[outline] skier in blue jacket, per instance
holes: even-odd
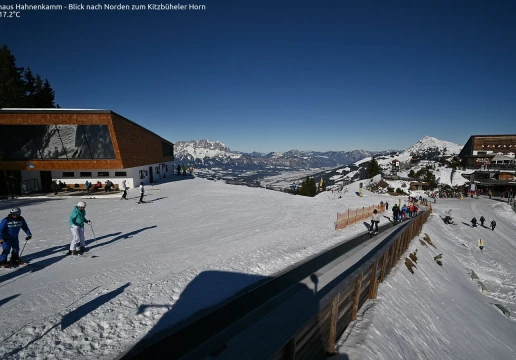
[[[84,227],[84,223],[90,223],[90,221],[86,219],[86,210],[85,212],[86,203],[82,201],[79,201],[73,210],[69,218],[69,221],[73,237],[72,241],[70,245],[70,249],[66,255],[78,255],[77,249],[80,243],[80,254],[87,250],[85,248]]]
[[[0,267],[10,267],[10,265],[18,265],[22,262],[19,257],[19,241],[18,236],[21,228],[27,234],[26,240],[31,239],[32,235],[24,218],[22,217],[20,208],[16,207],[10,210],[10,214],[0,222],[0,243],[2,248],[2,252],[0,256]],[[11,253],[10,264],[7,261],[8,254]]]

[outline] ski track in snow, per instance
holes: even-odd
[[[45,263],[44,268],[30,267],[0,274],[0,313],[3,323],[0,333],[0,358],[19,359],[112,359],[151,331],[157,331],[225,298],[254,281],[273,274],[331,246],[365,232],[365,224],[357,223],[341,231],[333,230],[337,213],[388,200],[392,204],[398,199],[364,191],[364,197],[355,196],[359,184],[348,185],[341,194],[326,192],[314,198],[295,196],[269,190],[228,185],[201,179],[170,182],[148,190],[146,200],[153,202],[152,206],[141,206],[112,197],[87,200],[87,218],[92,220],[97,241],[93,242],[91,227],[85,226],[89,253],[98,257],[64,257],[71,235],[68,224],[68,216],[77,199],[16,200],[34,235],[23,255],[34,264]],[[379,288],[378,299],[364,307],[358,320],[346,331],[342,347],[352,359],[393,359],[462,358],[458,354],[470,355],[474,358],[496,354],[503,360],[511,350],[508,336],[515,337],[514,322],[503,317],[491,303],[501,302],[512,311],[516,311],[514,287],[516,268],[509,259],[516,251],[512,237],[516,216],[506,205],[495,201],[466,199],[462,200],[440,200],[424,229],[439,249],[422,248],[416,239],[410,250],[417,247],[421,258],[413,275],[398,265]],[[231,282],[216,284],[216,291],[207,291],[189,299],[188,305],[179,312],[172,311],[189,285],[201,275],[214,271],[253,275]],[[496,230],[466,227],[461,221],[468,222],[481,208],[488,222],[494,216],[498,223]],[[470,280],[466,268],[472,268],[491,292],[486,296],[481,294],[476,284]],[[457,226],[446,226],[438,216],[451,207]],[[484,255],[480,255],[476,242],[478,233],[485,234],[486,248]],[[431,257],[443,252],[444,266],[439,268]],[[500,330],[490,323],[491,319],[513,327]],[[472,350],[471,344],[481,344],[486,349],[479,352]],[[487,331],[500,336],[493,351],[494,341]],[[2,210],[11,207],[13,202],[1,202]],[[137,194],[133,189],[128,196],[133,199]]]

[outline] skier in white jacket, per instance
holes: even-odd
[[[371,224],[370,231],[374,231],[374,232],[378,233],[378,225],[380,221],[379,215],[377,211],[377,209],[375,209],[371,217]]]

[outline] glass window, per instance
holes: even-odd
[[[115,172],[115,176],[118,177],[123,177],[127,176],[127,173],[125,172]]]
[[[108,127],[107,125],[0,125],[0,158],[7,160],[48,159],[114,159],[116,158]]]
[[[92,177],[92,172],[80,172],[80,177]]]
[[[103,177],[109,177],[109,172],[98,172],[98,175],[96,176]]]
[[[63,175],[61,176],[66,177],[74,177],[74,172],[63,172]]]
[[[92,159],[114,159],[116,158],[108,127],[107,125],[85,125],[81,127],[87,140],[88,145],[90,150]]]

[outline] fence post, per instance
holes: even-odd
[[[340,294],[336,294],[338,295],[332,299],[332,305],[330,317],[330,324],[328,344],[327,351],[330,355],[335,353],[335,345],[337,334],[338,307],[339,305]]]
[[[355,287],[354,292],[352,309],[351,320],[354,321],[356,320],[357,316],[358,309],[360,297],[361,282],[362,278],[362,274],[361,274],[359,275],[358,275],[355,281]]]
[[[375,299],[377,294],[377,288],[378,284],[377,275],[377,265],[379,261],[379,259],[374,262],[372,270],[372,275],[370,284],[369,299]]]
[[[385,277],[386,268],[388,252],[389,252],[389,249],[387,249],[384,253],[381,268],[380,282],[383,282]]]

